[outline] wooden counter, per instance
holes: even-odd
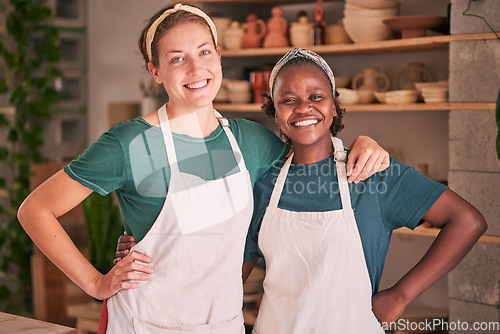
[[[19,334],[37,334],[41,333],[48,334],[63,334],[76,333],[76,330],[72,328],[51,323],[41,321],[33,319],[10,314],[0,312],[0,323],[1,333],[4,334],[14,333]]]

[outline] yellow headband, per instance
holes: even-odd
[[[168,16],[181,10],[192,13],[201,17],[206,21],[210,28],[216,44],[217,46],[217,34],[215,25],[208,15],[198,8],[178,3],[173,8],[169,9],[162,13],[153,23],[148,30],[146,38],[146,44],[148,57],[151,62],[152,60],[152,56],[151,45],[153,41],[156,31],[160,23]]]

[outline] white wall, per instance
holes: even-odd
[[[87,22],[88,32],[88,62],[88,139],[89,143],[95,140],[101,134],[108,129],[108,121],[107,110],[109,102],[116,101],[140,101],[141,95],[138,86],[139,79],[149,79],[149,75],[144,68],[143,61],[137,46],[139,35],[147,19],[169,2],[159,0],[88,0],[88,18]]]

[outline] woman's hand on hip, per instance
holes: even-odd
[[[381,147],[376,141],[369,137],[365,136],[358,136],[350,146],[351,151],[348,158],[347,165],[347,171],[348,181],[356,183],[366,179],[375,173],[382,171],[389,167],[390,163],[389,153]]]
[[[130,253],[130,249],[134,246],[136,245],[136,240],[133,236],[129,236],[125,230],[124,234],[119,237],[117,247],[116,249],[114,263],[115,265],[126,256]]]
[[[100,275],[97,277],[95,282],[96,290],[93,296],[98,299],[106,299],[112,296],[121,290],[134,289],[140,287],[140,282],[149,280],[154,268],[145,264],[151,263],[151,258],[143,254],[136,252],[132,252],[118,262],[106,275]]]

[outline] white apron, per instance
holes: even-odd
[[[107,333],[117,334],[130,333],[188,333],[235,334],[244,333],[243,317],[241,312],[243,295],[241,270],[245,240],[253,209],[253,201],[251,181],[239,148],[226,120],[216,112],[230,143],[238,164],[239,172],[220,179],[206,181],[197,176],[179,171],[172,135],[164,105],[158,112],[170,169],[169,189],[163,207],[154,224],[145,236],[132,250],[145,254],[152,258],[152,266],[156,269],[148,282],[142,282],[138,289],[121,291],[107,301],[109,317]]]
[[[371,308],[372,291],[361,242],[350,200],[345,164],[346,154],[340,139],[333,138],[342,209],[325,212],[294,212],[277,208],[293,156],[290,156],[282,168],[278,177],[267,209],[263,219],[258,241],[266,262],[266,274],[264,282],[264,294],[254,329],[254,333],[263,334],[310,334],[332,333],[347,334],[384,333]]]

